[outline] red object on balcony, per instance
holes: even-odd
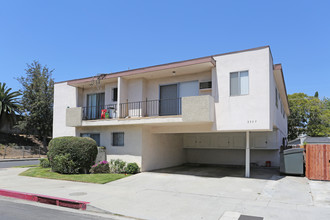
[[[107,109],[102,109],[101,112],[101,119],[105,119],[105,114],[107,111]]]
[[[271,167],[271,161],[266,161],[265,166],[267,167]]]

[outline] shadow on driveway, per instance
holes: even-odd
[[[160,173],[177,174],[186,175],[190,175],[204,177],[212,177],[216,178],[229,177],[245,177],[245,168],[242,166],[235,166],[213,165],[189,164],[185,165],[162,169],[152,171],[150,172]],[[285,176],[281,176],[278,168],[255,167],[251,167],[250,178],[270,180],[279,180]]]

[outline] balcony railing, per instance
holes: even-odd
[[[120,118],[143,117],[157,116],[176,115],[181,115],[181,98],[174,99],[150,100],[143,101],[122,103],[119,104],[119,115],[117,111],[117,106],[116,104],[101,106],[95,106],[83,107],[83,120],[109,119],[114,118]]]
[[[120,106],[120,116],[121,118],[132,117],[145,117],[156,116],[177,115],[181,115],[181,98],[177,98],[175,99],[150,100],[135,102],[121,103]]]
[[[116,115],[117,109],[117,105],[115,104],[111,104],[111,105],[93,106],[83,107],[83,120],[94,120],[104,118],[107,119],[115,118],[118,116]],[[102,112],[102,110],[107,110],[105,111],[104,112],[104,117],[103,117]]]

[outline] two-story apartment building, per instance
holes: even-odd
[[[246,176],[250,175],[250,162],[264,167],[266,161],[270,161],[272,166],[279,166],[279,151],[280,147],[287,136],[287,118],[289,111],[287,96],[281,64],[274,64],[273,59],[269,46],[257,48],[142,68],[56,83],[54,95],[54,114],[53,137],[66,136],[89,136],[96,140],[100,146],[105,146],[108,160],[118,158],[128,162],[137,162],[141,167],[142,171],[146,171],[189,163],[237,165],[246,165]]]

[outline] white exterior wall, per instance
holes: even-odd
[[[79,107],[87,107],[87,96],[88,94],[103,93],[105,90],[104,86],[99,87],[101,88],[92,87],[88,88],[81,89],[83,88],[78,89],[80,90],[79,95],[80,95],[84,96],[82,98],[82,105]],[[80,97],[79,98],[80,100]]]
[[[85,98],[84,94],[84,90],[81,88],[77,88],[78,92],[78,96],[77,101],[78,99],[77,103],[77,107],[84,107],[84,96]]]
[[[119,104],[122,103],[126,103],[128,98],[128,94],[127,89],[128,91],[127,85],[127,81],[121,77],[118,77],[118,100]],[[122,114],[121,113],[121,106],[119,105],[117,105],[117,109],[118,115],[116,116],[120,116],[118,117],[122,116],[118,114]]]
[[[127,81],[128,85],[128,101],[131,102],[135,102],[144,101],[145,99],[144,86],[145,88],[145,80],[141,78],[139,79],[132,79]]]
[[[160,78],[156,79],[146,79],[142,78],[132,79],[126,79],[122,77],[118,77],[118,82],[108,83],[103,86],[99,88],[93,87],[89,88],[79,89],[79,99],[83,100],[78,102],[81,103],[81,107],[87,106],[87,94],[100,93],[105,92],[105,105],[118,103],[112,101],[112,89],[118,86],[118,94],[120,102],[121,103],[132,102],[136,102],[148,100],[159,100],[159,86],[164,85],[182,82],[194,81],[196,80],[201,82],[212,81],[211,72],[205,72],[201,73],[181,75],[177,76]],[[211,95],[211,91],[200,91],[200,95]]]
[[[132,162],[136,162],[141,168],[142,148],[142,130],[141,126],[102,126],[98,127],[81,127],[77,128],[77,136],[80,136],[81,133],[100,133],[100,145],[106,147],[107,160],[109,161],[112,159],[120,159],[128,163]],[[124,132],[124,146],[112,146],[112,132]]]
[[[276,102],[275,87],[277,88],[274,77],[272,74],[270,80],[271,86],[271,100],[270,104],[271,114],[272,118],[271,116],[272,127],[273,126],[279,129],[284,136],[287,136],[287,131],[288,127],[287,120],[287,116],[285,112],[284,114],[284,118],[283,115],[284,110],[283,105],[283,100],[279,98],[279,92],[278,95],[278,107],[276,107]]]
[[[287,138],[288,131],[288,127],[287,116],[284,109],[283,101],[285,101],[280,98],[279,90],[275,80],[273,66],[273,61],[271,55],[270,58],[270,67],[269,65],[270,71],[270,118],[271,126],[275,128],[276,128],[277,134],[276,141],[277,139],[278,146],[279,148],[282,144],[282,140],[283,138]],[[278,107],[276,107],[276,99],[275,88],[277,88],[278,94]]]
[[[217,91],[213,91],[213,94],[219,96],[215,98],[215,104],[216,120],[215,129],[219,131],[269,130],[273,129],[270,125],[270,108],[269,104],[270,100],[269,89],[269,60],[270,52],[268,48],[263,49],[214,57],[216,61],[216,73],[213,74],[213,79],[217,80],[214,84]],[[248,70],[249,74],[249,95],[234,96],[230,96],[230,72],[245,71]]]
[[[115,82],[113,83],[109,83],[105,85],[105,105],[116,104],[117,102],[112,100],[113,94],[113,89],[116,88],[117,88],[118,84],[119,83]]]
[[[67,81],[63,83],[58,83],[54,85],[54,96],[53,119],[53,138],[57,137],[66,136],[75,136],[76,128],[74,127],[67,127],[66,124],[66,108],[69,107],[77,107],[78,97],[78,89],[75,87],[67,85]]]
[[[211,81],[212,77],[211,72],[205,72],[201,73],[184,75],[180,75],[171,77],[162,78],[147,80],[147,89],[146,94],[147,92],[147,98],[150,100],[158,100],[159,98],[159,86],[162,85],[172,84],[181,82],[196,81],[196,80],[201,82],[210,81]],[[200,95],[206,95],[210,94],[210,92],[200,92]]]
[[[106,147],[107,158],[108,162],[112,159],[120,159],[128,163],[135,162],[140,166],[142,171],[148,171],[173,166],[180,165],[186,162],[185,153],[183,146],[183,134],[153,134],[150,129],[139,126],[101,126],[97,127],[81,127],[77,128],[77,137],[82,133],[100,133],[100,145]],[[112,132],[124,132],[124,146],[112,146]]]
[[[188,149],[187,152],[187,163],[213,164],[226,165],[241,165],[241,166],[245,165],[245,150],[241,149],[205,149],[207,150],[201,149]],[[279,167],[279,155],[278,151],[256,150],[251,150],[250,159],[250,163],[255,163],[261,166],[265,166],[265,161],[271,161],[271,165],[275,167]]]
[[[142,161],[142,171],[147,171],[169,167],[180,165],[186,162],[185,152],[183,148],[183,134],[153,134],[150,129],[143,129],[142,156],[143,154]]]

